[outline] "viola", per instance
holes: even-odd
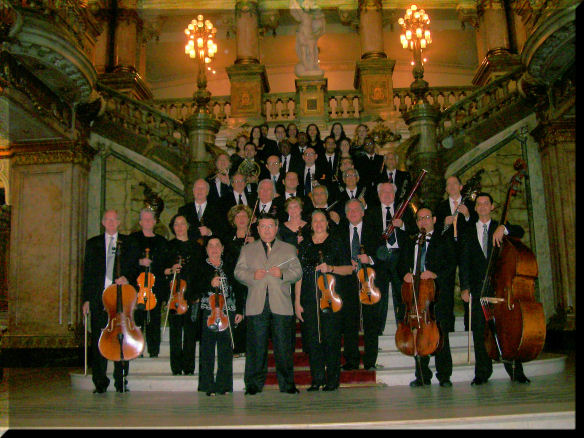
[[[212,331],[220,332],[226,330],[229,326],[229,317],[227,311],[227,306],[224,293],[219,287],[214,287],[214,293],[209,298],[209,305],[211,309],[211,313],[207,319],[207,327]],[[217,271],[215,276],[221,277]]]
[[[134,287],[128,284],[120,285],[114,283],[106,288],[102,295],[102,301],[108,316],[108,323],[101,333],[98,344],[99,351],[106,359],[114,361],[124,361],[131,360],[141,355],[144,349],[144,338],[140,329],[135,323],[133,317],[136,300],[136,291]],[[120,260],[120,254],[122,242],[118,238],[116,250],[116,278],[121,277]]]
[[[359,299],[362,304],[370,305],[375,304],[380,301],[381,293],[379,289],[374,283],[376,275],[372,267],[368,264],[364,264],[357,258],[358,270],[357,275],[360,285]],[[360,250],[360,254],[366,254],[362,244]]]
[[[152,291],[155,281],[155,276],[150,271],[150,265],[144,270],[146,271],[140,273],[138,277],[137,282],[139,289],[137,297],[137,308],[140,310],[150,311],[156,306],[157,302],[156,297]],[[147,248],[145,250],[145,258],[150,259],[149,253],[151,249]]]
[[[527,362],[536,358],[543,349],[546,335],[546,322],[542,304],[535,300],[535,283],[538,273],[537,263],[533,252],[516,238],[505,236],[500,247],[494,246],[491,251],[480,297],[480,303],[486,320],[485,343],[488,354],[494,360]],[[511,200],[516,193],[522,178],[526,175],[526,163],[519,158],[514,164],[516,172],[511,179],[505,203],[499,224],[505,225]]]
[[[419,249],[416,261],[416,269],[413,275],[413,281],[409,283],[404,281],[401,288],[402,299],[406,307],[404,319],[398,323],[398,327],[395,336],[396,347],[404,354],[411,356],[427,356],[437,351],[441,345],[441,334],[430,306],[436,298],[434,279],[420,279],[421,269],[421,253]],[[426,231],[422,227],[420,238],[417,243],[420,249],[425,243]]]
[[[173,310],[178,314],[181,315],[187,312],[188,308],[188,304],[184,296],[186,290],[187,284],[185,280],[181,278],[180,272],[175,271],[170,286],[170,298],[168,304],[168,309]],[[183,267],[182,266],[183,261],[181,256],[179,256],[178,261],[179,266]]]
[[[316,271],[316,277],[317,289],[320,294],[319,304],[320,308],[324,313],[337,312],[342,308],[342,299],[335,291],[336,280],[334,276],[335,275],[322,273],[321,271]],[[324,263],[324,258],[321,250],[319,252],[319,258],[320,264]]]

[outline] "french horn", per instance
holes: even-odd
[[[253,160],[246,158],[241,162],[238,168],[238,173],[240,173],[246,177],[259,176],[261,170],[259,164]]]

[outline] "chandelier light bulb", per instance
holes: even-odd
[[[417,6],[414,4],[415,5],[411,5],[410,8],[412,11],[416,11],[417,10]]]

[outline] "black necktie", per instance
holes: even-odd
[[[356,261],[357,261],[357,257],[359,253],[360,249],[360,245],[358,231],[358,229],[355,225],[353,228],[353,234],[351,244],[352,259]]]
[[[427,246],[427,245],[425,240],[422,244],[421,248],[420,265],[420,272],[426,271],[425,270],[425,261]]]
[[[282,162],[282,168],[283,168],[285,172],[287,172],[286,163],[286,158],[284,155]]]
[[[386,209],[386,216],[385,225],[386,229],[387,229],[391,221],[392,217],[389,206],[387,206]],[[392,232],[388,239],[388,243],[391,245],[394,245],[396,241],[395,232],[396,231]]]
[[[393,183],[394,182],[393,179],[393,172],[390,171],[388,175],[388,181],[389,183]]]
[[[239,197],[239,205],[243,204],[242,194],[240,194]]]
[[[311,177],[310,169],[308,169],[308,170],[305,181],[305,194],[306,194],[310,193],[312,188]]]

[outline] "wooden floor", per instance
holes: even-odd
[[[241,392],[208,398],[204,393],[190,392],[141,392],[94,394],[90,391],[72,390],[69,375],[72,368],[6,369],[0,388],[0,430],[7,428],[202,428],[210,427],[273,428],[567,428],[575,428],[575,358],[570,356],[564,373],[533,378],[531,384],[524,385],[502,380],[492,381],[479,387],[472,386],[467,382],[455,383],[452,388],[442,388],[437,385],[420,388],[382,386],[363,388],[344,388],[332,393],[310,393],[303,391],[297,395],[284,394],[271,390],[252,396],[246,396]]]

